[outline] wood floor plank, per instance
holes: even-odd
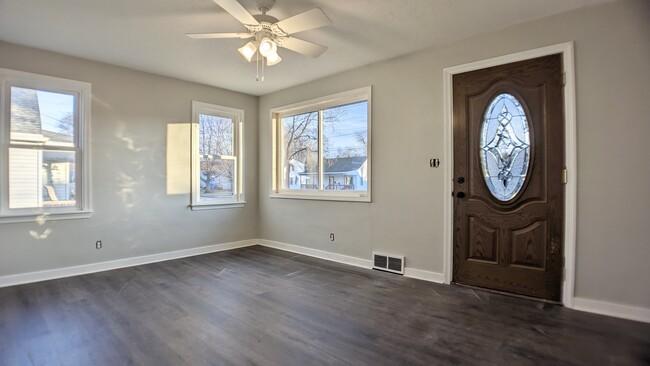
[[[639,365],[650,364],[650,325],[575,311],[561,307],[467,288],[434,284],[387,273],[367,270],[259,246],[104,272],[0,289],[0,365],[372,365],[423,365],[466,364],[497,365]]]

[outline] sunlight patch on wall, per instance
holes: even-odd
[[[40,234],[36,231],[32,230],[29,231],[30,236],[31,236],[35,239],[39,240],[46,239],[49,235],[51,233],[51,229],[49,228],[47,228],[44,232]]]
[[[46,239],[50,234],[53,231],[49,228],[47,228],[41,233],[40,233],[34,230],[30,230],[29,233],[32,238],[39,240]],[[36,217],[35,221],[39,226],[43,226],[47,221],[47,219],[48,213],[44,213]]]
[[[130,176],[124,173],[120,172],[119,183],[120,190],[118,192],[118,196],[120,196],[122,203],[125,208],[129,209],[134,207],[134,188],[136,184],[135,180]]]
[[[127,149],[128,149],[137,153],[137,152],[141,152],[147,150],[147,148],[143,147],[137,147],[136,148],[134,139],[126,135],[126,124],[121,122],[117,129],[116,136],[118,138],[123,141],[126,145]]]
[[[191,123],[171,123],[167,125],[167,157],[166,161],[167,195],[190,194],[190,154],[191,150],[190,145]]]

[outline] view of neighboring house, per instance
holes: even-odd
[[[301,182],[300,173],[303,173],[305,170],[305,164],[301,162],[294,159],[291,159],[289,163],[289,189],[301,189],[301,184],[306,184],[305,180]]]
[[[323,175],[324,179],[323,185],[323,189],[328,190],[356,190],[363,191],[367,190],[368,175],[367,164],[367,157],[362,156],[356,157],[346,157],[328,158],[324,159]],[[291,188],[298,189],[318,189],[317,177],[318,175],[318,165],[297,163],[289,166],[297,168],[302,164],[303,170],[294,174],[299,178],[297,182],[292,184]],[[290,176],[290,181],[293,182]]]
[[[11,208],[28,208],[48,206],[67,206],[75,204],[75,153],[70,151],[44,150],[43,147],[66,146],[72,145],[72,134],[65,134],[44,129],[42,122],[37,91],[32,89],[11,87],[11,137],[12,145],[25,146],[25,148],[11,148],[9,156],[9,175],[10,185],[9,200]]]

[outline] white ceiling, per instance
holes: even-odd
[[[40,48],[255,95],[261,95],[378,61],[523,22],[610,0],[278,0],[268,14],[283,19],[315,7],[321,8],[333,21],[333,25],[300,33],[296,37],[328,46],[329,50],[315,60],[280,48],[282,63],[266,69],[266,82],[255,82],[255,63],[247,63],[235,50],[247,41],[237,39],[195,40],[187,38],[185,33],[216,32],[246,32],[245,28],[212,0],[0,0],[0,40]],[[244,7],[254,14],[258,13],[253,0],[239,0]]]

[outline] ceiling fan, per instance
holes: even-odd
[[[315,8],[280,21],[274,17],[266,14],[274,4],[276,0],[254,0],[261,14],[252,15],[236,0],[212,0],[239,21],[245,26],[248,32],[238,33],[191,33],[186,36],[195,39],[221,39],[228,38],[253,39],[237,50],[250,63],[255,55],[259,56],[256,58],[259,64],[261,55],[262,66],[266,65],[271,66],[277,64],[282,60],[277,51],[278,46],[298,53],[316,58],[326,51],[328,47],[289,36],[296,33],[332,24],[332,22],[321,9]]]

